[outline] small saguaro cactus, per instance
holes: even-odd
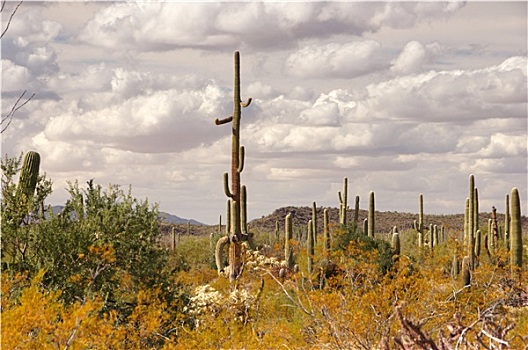
[[[375,192],[371,191],[369,196],[369,200],[368,221],[368,236],[372,238],[374,238],[375,226],[375,198],[374,193]]]
[[[339,209],[339,221],[341,225],[346,225],[347,221],[348,193],[348,181],[347,177],[344,177],[343,184],[343,192],[338,191],[338,196],[340,204]]]
[[[17,187],[17,196],[24,196],[27,198],[31,198],[35,192],[36,186],[38,179],[39,168],[40,162],[40,155],[36,152],[30,151],[25,154],[23,165],[21,169],[19,181]]]
[[[285,237],[284,250],[285,260],[289,269],[292,269],[294,264],[293,251],[292,247],[290,247],[290,241],[293,237],[293,228],[291,212],[286,215],[285,222]]]
[[[400,238],[398,230],[399,229],[395,226],[394,225],[392,236],[392,245],[393,255],[395,255],[399,256],[401,252]]]
[[[307,263],[308,273],[311,275],[313,272],[313,260],[315,253],[315,242],[313,230],[313,225],[312,220],[309,220],[308,224],[307,245],[308,265]]]
[[[244,160],[245,152],[244,147],[240,145],[241,117],[241,109],[250,105],[251,97],[246,102],[242,102],[240,95],[240,55],[238,51],[234,52],[234,107],[233,114],[227,118],[214,120],[216,125],[220,125],[228,123],[232,123],[231,174],[231,188],[229,188],[229,178],[228,173],[224,173],[224,191],[226,195],[231,201],[231,229],[229,233],[229,278],[232,283],[239,277],[242,272],[243,258],[242,241],[248,241],[248,236],[243,233],[242,215],[241,208],[241,173],[244,167]],[[219,241],[219,246],[223,243]]]
[[[474,176],[472,173],[469,178],[469,197],[468,220],[468,248],[469,266],[472,271],[474,269],[475,261],[475,241],[477,222],[475,218],[476,213],[478,217],[478,210],[475,205],[475,183]]]
[[[354,218],[354,222],[356,226],[356,228],[359,220],[359,211],[360,197],[357,195],[355,198],[355,203]]]
[[[453,278],[457,278],[460,272],[459,260],[458,259],[457,254],[454,254],[453,257],[451,273]]]
[[[511,216],[510,223],[510,255],[512,274],[515,269],[521,270],[522,266],[522,254],[523,246],[522,242],[521,211],[519,193],[517,188],[513,188],[511,191],[511,195],[510,212]]]
[[[22,223],[25,217],[31,209],[31,207],[38,179],[40,162],[40,157],[39,153],[32,151],[26,153],[20,173],[19,181],[17,185],[16,196],[18,203],[18,208],[15,221],[18,224]]]
[[[509,249],[510,229],[510,213],[509,208],[510,210],[509,198],[509,194],[505,194],[505,209],[504,230],[504,242],[506,249]]]
[[[330,251],[330,238],[329,221],[329,217],[328,210],[329,209],[325,208],[323,214],[323,224],[324,244],[324,248],[325,256],[327,259]]]
[[[280,232],[279,221],[276,221],[275,226],[276,224],[275,233],[275,244],[279,244],[280,240]]]
[[[462,278],[462,286],[465,287],[469,287],[471,284],[471,272],[470,257],[466,255],[463,259],[462,264],[462,274],[461,272]]]
[[[433,224],[430,224],[429,227],[429,243],[428,241],[431,251],[434,249],[435,245],[434,238],[434,234],[433,230],[434,230]]]
[[[420,194],[419,199],[419,218],[418,222],[415,221],[414,225],[416,230],[418,234],[418,247],[422,247],[424,243],[424,217],[423,194]]]
[[[314,242],[317,243],[317,211],[316,202],[314,201],[312,205],[312,221],[314,238]]]
[[[174,252],[176,249],[177,242],[176,237],[176,231],[174,225],[172,228],[172,235],[171,250]]]

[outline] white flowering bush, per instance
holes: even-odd
[[[200,286],[195,289],[193,295],[190,299],[189,306],[184,308],[184,311],[193,316],[198,316],[206,313],[216,315],[219,311],[223,302],[223,298],[219,291],[217,291],[209,285],[207,283],[206,285]]]
[[[194,317],[195,321],[195,326],[199,327],[207,316],[211,316],[215,317],[224,312],[233,315],[235,320],[244,324],[248,322],[250,318],[250,311],[258,308],[258,300],[261,289],[253,296],[246,288],[239,288],[235,289],[226,295],[221,292],[216,290],[208,284],[196,288],[190,300],[189,306],[184,308],[184,312]]]
[[[260,268],[275,268],[282,267],[287,265],[286,261],[282,261],[274,257],[267,257],[263,255],[258,251],[251,251],[247,250],[246,253],[246,261],[245,266],[250,269],[254,270],[258,270]]]

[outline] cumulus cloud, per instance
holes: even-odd
[[[526,69],[527,61],[525,57],[519,57],[506,60],[501,64],[482,69],[471,70],[433,71],[417,75],[400,77],[367,86],[369,97],[360,103],[362,111],[371,118],[380,119],[438,121],[464,121],[468,122],[480,119],[501,117],[525,118],[527,94],[526,81]]]
[[[209,83],[196,90],[178,90],[174,89],[148,92],[144,94],[137,94],[112,105],[89,110],[74,109],[51,119],[44,132],[47,138],[51,140],[72,141],[84,139],[119,148],[128,149],[144,152],[163,152],[175,150],[176,148],[180,151],[197,146],[203,143],[210,143],[219,137],[219,130],[213,127],[214,116],[228,114],[222,107],[227,99],[226,92],[213,83]],[[122,89],[118,89],[118,93],[123,93]],[[119,70],[118,75],[123,74]]]
[[[350,78],[359,76],[374,72],[382,68],[383,64],[379,62],[380,44],[374,41],[360,41],[343,44],[333,43],[324,46],[314,45],[307,46],[289,56],[286,62],[286,69],[289,74],[299,77],[309,78],[316,77]]]
[[[259,2],[255,3],[152,3],[145,4],[129,3],[118,3],[101,9],[85,26],[78,38],[94,45],[118,49],[131,49],[139,47],[151,50],[165,50],[183,47],[214,49],[237,46],[241,44],[248,47],[270,47],[275,49],[295,45],[302,38],[327,38],[333,35],[342,34],[360,35],[366,32],[378,30],[382,25],[397,27],[411,27],[419,21],[451,15],[464,4],[460,3],[451,4],[433,3],[426,5],[418,3],[287,3]]]
[[[432,63],[442,49],[437,42],[425,45],[417,41],[414,40],[407,43],[398,57],[390,63],[392,63],[391,69],[394,73],[403,75],[420,72],[426,64]]]

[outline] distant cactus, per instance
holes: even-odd
[[[468,255],[463,258],[462,265],[462,285],[463,287],[467,287],[471,285],[471,267],[470,262],[471,264],[471,259]]]
[[[428,241],[431,252],[434,249],[435,243],[433,238],[434,234],[433,229],[434,231],[433,224],[430,224],[429,227],[429,241]]]
[[[290,245],[290,241],[293,237],[293,229],[291,213],[286,214],[285,223],[285,233],[284,254],[285,260],[289,269],[293,268],[294,263],[292,246],[291,248]]]
[[[372,238],[374,238],[375,232],[375,196],[373,191],[371,191],[369,196],[369,200],[368,221],[368,236]]]
[[[469,197],[468,220],[468,247],[469,269],[473,270],[475,263],[475,242],[476,224],[475,213],[478,217],[478,209],[476,208],[475,193],[475,184],[474,175],[470,175],[469,180]]]
[[[509,194],[505,194],[505,207],[504,236],[504,240],[505,246],[508,250],[509,249],[510,231],[510,213],[509,208],[510,210],[509,198]]]
[[[176,249],[176,243],[177,245],[176,236],[176,231],[174,225],[172,228],[172,235],[171,250],[174,252]]]
[[[360,198],[361,197],[357,196],[355,198],[355,203],[354,218],[354,222],[356,226],[356,228],[359,220],[359,210]]]
[[[423,198],[423,194],[420,194],[419,199],[419,218],[418,222],[414,221],[415,230],[417,231],[418,235],[418,247],[423,247],[424,243],[424,211]]]
[[[311,275],[313,272],[314,261],[313,260],[315,253],[315,244],[313,230],[313,224],[311,219],[308,223],[307,246],[308,263],[307,265],[308,269],[308,273]]]
[[[452,264],[452,277],[456,279],[460,272],[460,270],[459,261],[457,256],[458,255],[454,254]]]
[[[325,208],[323,214],[323,225],[324,245],[325,256],[327,259],[330,251],[330,240],[329,219],[328,210],[329,209]]]
[[[342,225],[346,225],[347,223],[347,212],[348,202],[347,204],[348,198],[348,180],[346,176],[343,181],[343,192],[338,191],[338,196],[340,204],[339,209],[339,216],[340,224]]]
[[[275,244],[279,244],[280,240],[280,232],[279,221],[276,221],[275,226],[276,226],[275,231]]]
[[[510,255],[512,272],[513,274],[514,269],[519,269],[519,272],[522,268],[522,252],[523,248],[522,239],[521,214],[521,210],[519,194],[517,187],[511,190],[511,196],[510,211],[511,215],[510,224]]]
[[[398,229],[396,226],[394,226],[392,236],[392,245],[393,255],[397,255],[399,256],[401,252],[400,238],[399,234]]]
[[[317,227],[317,211],[316,202],[314,201],[312,205],[312,221],[314,238],[314,242],[317,243],[317,232],[318,234]]]

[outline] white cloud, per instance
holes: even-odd
[[[325,46],[313,45],[307,46],[292,54],[288,58],[286,64],[286,70],[292,75],[305,78],[318,77],[348,78],[355,77],[374,72],[383,67],[378,58],[380,54],[380,44],[374,41],[360,41],[343,44],[332,43]]]
[[[432,71],[418,75],[401,77],[367,86],[369,97],[359,104],[365,104],[364,109],[370,117],[378,119],[448,121],[454,121],[483,119],[501,117],[526,118],[526,58],[509,59],[500,65],[482,69],[462,71],[458,70],[436,72]]]
[[[397,74],[407,74],[421,72],[424,66],[429,63],[432,63],[441,49],[439,44],[435,43],[424,45],[422,43],[413,40],[407,43],[400,54],[392,63],[391,70]]]
[[[27,67],[17,65],[11,61],[2,59],[2,89],[5,95],[5,91],[13,91],[26,89],[31,80],[31,75]]]
[[[484,157],[501,158],[499,157],[525,156],[527,153],[527,139],[526,135],[522,135],[516,136],[499,133],[491,135],[488,145],[479,152],[479,155]]]
[[[236,46],[242,44],[248,47],[270,47],[277,48],[294,45],[300,38],[326,38],[332,35],[341,34],[360,35],[368,31],[376,31],[383,25],[398,27],[410,27],[422,20],[448,16],[454,13],[463,4],[449,5],[432,3],[426,6],[415,3],[394,3],[390,4],[378,3],[278,3],[259,2],[255,3],[152,3],[145,4],[131,3],[119,3],[103,8],[86,24],[79,38],[94,45],[118,49],[130,49],[165,50],[180,47],[188,47],[212,49]]]

